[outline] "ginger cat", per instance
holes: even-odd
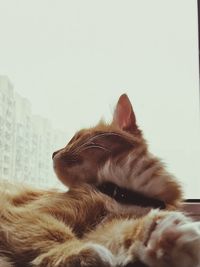
[[[136,264],[143,263],[151,267],[200,267],[200,223],[194,222],[180,212],[172,210],[177,208],[180,202],[182,193],[179,184],[165,169],[159,160],[149,153],[141,132],[137,126],[131,103],[126,95],[122,95],[117,104],[111,124],[99,123],[96,127],[78,132],[72,139],[66,147],[53,154],[53,162],[55,171],[60,180],[71,189],[67,192],[37,190],[1,183],[0,206],[0,267],[26,267],[30,266],[47,267],[111,267],[124,266],[130,263]],[[158,206],[163,207],[167,210],[154,209]]]

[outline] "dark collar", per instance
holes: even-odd
[[[164,202],[160,200],[146,196],[141,193],[123,188],[120,187],[115,184],[108,182],[104,183],[97,187],[101,192],[113,198],[118,202],[124,204],[135,205],[143,207],[150,207],[164,209],[166,208],[166,206]]]

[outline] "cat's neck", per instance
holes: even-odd
[[[120,187],[113,183],[107,182],[104,183],[98,186],[98,189],[103,193],[111,197],[117,201],[118,202],[122,204],[130,205],[134,205],[146,208],[147,207],[149,207],[163,209],[166,207],[165,202],[158,199],[149,197],[144,195],[144,194],[131,190],[121,187]]]
[[[121,188],[135,192],[140,193],[144,196],[159,200],[169,205],[177,206],[181,198],[182,194],[180,186],[172,175],[165,170],[164,166],[160,160],[152,155],[146,151],[137,151],[133,151],[128,153],[127,155],[120,158],[111,158],[107,160],[103,166],[99,169],[98,176],[98,180],[99,184],[103,184],[107,182],[111,182]]]

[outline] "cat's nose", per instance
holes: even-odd
[[[55,156],[59,151],[60,150],[53,152],[52,156],[52,160]]]

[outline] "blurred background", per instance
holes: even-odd
[[[51,155],[53,151],[65,145],[75,132],[81,128],[95,125],[102,117],[107,121],[111,120],[114,108],[120,94],[127,93],[133,105],[138,123],[148,141],[151,152],[162,158],[168,168],[183,184],[187,198],[200,198],[200,156],[199,99],[198,34],[197,4],[196,0],[128,0],[124,1],[118,0],[73,0],[0,0],[0,178],[26,182],[41,187],[60,186],[52,170]]]

